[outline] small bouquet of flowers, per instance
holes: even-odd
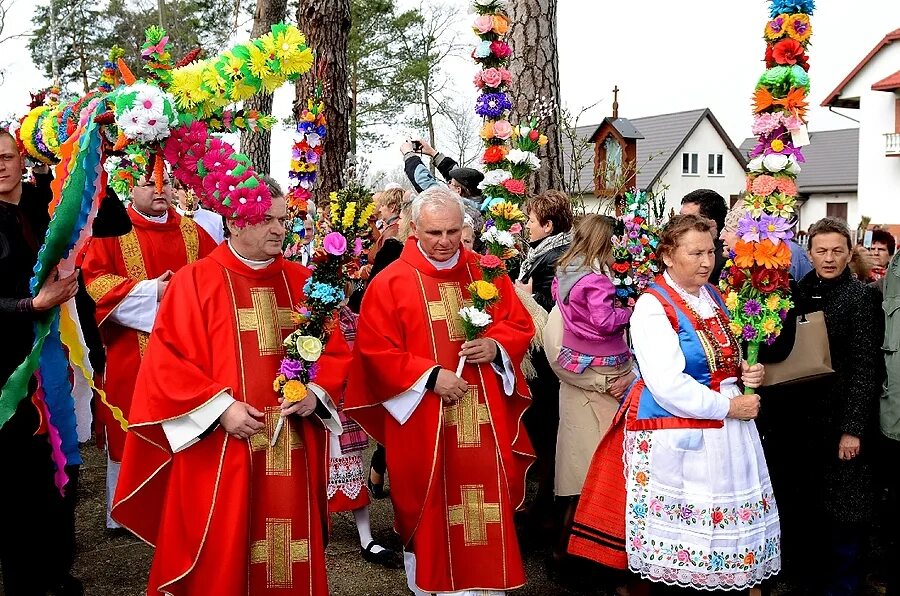
[[[324,147],[323,143],[327,133],[324,102],[322,98],[322,84],[316,84],[314,97],[308,100],[306,107],[301,114],[296,131],[301,135],[292,148],[292,157],[290,173],[290,187],[287,197],[288,216],[287,229],[284,246],[286,258],[296,258],[300,254],[299,249],[305,237],[304,221],[308,213],[308,205],[316,181],[318,166]]]
[[[657,226],[650,222],[650,195],[644,191],[634,190],[625,194],[625,210],[617,223],[618,233],[612,238],[614,262],[612,266],[613,278],[617,297],[626,305],[633,306],[636,299],[653,281],[659,271],[659,267],[655,252],[659,242],[659,231]]]
[[[312,274],[304,286],[304,302],[296,307],[293,318],[298,327],[284,341],[285,354],[272,387],[288,402],[297,402],[306,398],[309,392],[308,385],[315,380],[318,369],[317,363],[327,342],[338,323],[336,314],[345,297],[345,289],[358,267],[358,259],[371,240],[372,235],[369,220],[375,208],[371,192],[356,181],[352,181],[347,187],[330,195],[331,231],[324,236],[322,246],[315,254],[312,261]],[[276,440],[283,423],[280,419],[273,434],[272,445]]]

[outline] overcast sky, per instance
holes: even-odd
[[[562,103],[573,111],[600,101],[580,123],[590,125],[611,114],[613,85],[619,86],[620,116],[631,118],[709,107],[736,143],[751,135],[750,98],[756,81],[764,68],[761,61],[765,47],[762,34],[767,16],[767,2],[744,0],[632,0],[626,2],[559,0],[558,21]],[[885,34],[900,27],[900,2],[884,0],[818,0],[810,49],[811,109],[808,116],[811,131],[851,127],[856,124],[817,106]],[[0,115],[21,114],[28,100],[27,92],[48,85],[30,60],[24,40],[15,39],[0,46],[0,66],[7,71],[0,95]],[[12,9],[4,35],[29,31],[33,6],[26,0],[18,0]],[[273,149],[273,174],[284,180],[290,151],[290,133],[275,134]],[[449,61],[446,69],[460,89],[470,90],[475,66],[466,59]],[[395,143],[388,151],[371,152],[375,168],[386,168],[399,159]],[[294,91],[290,86],[276,95],[276,116],[287,116]],[[461,9],[460,39],[466,40],[466,25],[471,19],[466,2],[450,2]],[[402,0],[400,5],[420,4]]]

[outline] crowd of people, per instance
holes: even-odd
[[[287,204],[277,181],[263,177],[274,199],[262,223],[242,227],[202,208],[189,190],[143,175],[124,204],[111,193],[104,199],[77,272],[56,271],[33,297],[28,283],[47,224],[51,177],[39,168],[23,183],[24,162],[11,135],[0,131],[0,316],[7,331],[0,380],[5,381],[32,347],[34,319],[75,298],[103,396],[95,400],[96,440],[107,456],[107,527],[132,533],[156,547],[148,581],[148,594],[328,594],[325,560],[329,512],[352,512],[366,564],[405,570],[411,594],[501,594],[527,584],[520,541],[524,532],[550,544],[550,576],[564,585],[591,560],[612,571],[603,578],[620,595],[706,589],[767,590],[777,576],[804,593],[850,595],[860,591],[875,515],[897,504],[900,482],[889,466],[900,449],[900,266],[891,233],[875,229],[868,247],[859,246],[844,222],[826,217],[805,230],[805,246],[789,240],[792,306],[780,337],[760,352],[760,364],[748,365],[717,284],[735,243],[743,210],[709,189],[690,192],[663,228],[657,252],[662,272],[633,305],[619,299],[611,277],[616,218],[597,214],[576,216],[565,193],[551,189],[527,200],[526,245],[508,275],[497,278],[493,322],[482,336],[468,341],[457,313],[480,277],[481,172],[457,164],[422,140],[401,145],[412,193],[395,184],[376,194],[377,235],[356,283],[346,289],[335,330],[316,355],[317,373],[300,400],[282,400],[272,386],[292,323],[291,312],[308,289],[309,268],[329,220],[326,208],[305,219],[306,242],[294,259],[283,258]],[[83,594],[72,574],[78,468],[70,465],[65,490],[56,489],[48,435],[31,400],[25,400],[0,432],[0,465],[9,489],[0,492],[0,506],[8,513],[0,540],[4,590],[10,595]],[[824,313],[832,374],[790,385],[766,385],[766,366],[789,359],[807,315]],[[390,499],[402,552],[374,541],[369,513],[370,499]],[[880,525],[892,548],[897,524],[892,514]],[[364,457],[372,438],[377,444],[370,462]],[[443,182],[422,162],[427,155]],[[529,499],[526,477],[537,484]],[[900,585],[888,577],[889,594]]]

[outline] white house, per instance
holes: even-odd
[[[678,212],[681,198],[690,191],[702,188],[714,189],[728,200],[742,191],[745,185],[746,160],[709,109],[705,108],[682,112],[631,119],[606,119],[602,124],[579,127],[576,131],[581,138],[594,138],[606,122],[623,131],[630,131],[637,144],[636,164],[638,169],[635,186],[643,190],[653,190],[666,198],[666,214],[672,209]],[[580,175],[581,186],[587,193],[595,190],[598,168],[596,163],[582,168]],[[586,195],[585,200],[587,210],[596,210],[602,199]]]
[[[858,204],[857,191],[859,176],[859,129],[852,128],[810,133],[810,144],[802,148],[806,163],[801,164],[801,171],[797,178],[799,211],[798,229],[805,230],[813,223],[826,216],[836,217],[845,220],[853,230],[858,226],[861,215]],[[744,140],[740,147],[740,153],[746,157],[759,141],[753,137]]]
[[[881,40],[826,98],[822,105],[834,109],[850,109],[852,117],[859,121],[858,180],[858,216],[870,216],[873,224],[890,225],[900,224],[900,42],[900,29],[896,29]],[[851,226],[858,224],[858,217],[849,217]]]

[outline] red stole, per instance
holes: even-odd
[[[118,521],[157,547],[147,591],[163,590],[173,594],[214,594],[226,596],[274,594],[328,594],[324,557],[326,522],[327,445],[325,428],[315,416],[289,419],[274,447],[269,444],[278,416],[278,401],[272,383],[284,351],[280,343],[293,329],[288,312],[301,297],[308,270],[279,258],[264,270],[253,270],[236,259],[225,243],[210,256],[178,275],[169,287],[170,296],[163,302],[139,376],[114,511]],[[265,413],[266,429],[245,442],[226,436],[221,428],[176,454],[171,453],[159,423],[194,411],[225,389]],[[349,365],[349,350],[340,333],[335,331],[321,358],[317,382],[329,395],[337,396]]]
[[[116,238],[95,238],[90,241],[82,268],[87,291],[96,303],[96,317],[107,353],[109,364],[102,376],[101,387],[105,390],[109,403],[120,409],[127,420],[138,369],[149,339],[150,334],[106,321],[109,315],[133,289],[137,282],[155,278],[169,270],[176,272],[183,266],[207,255],[216,246],[210,237],[189,218],[183,218],[170,208],[165,224],[150,222],[130,208],[128,213],[134,227],[126,235]],[[112,461],[121,461],[126,433],[107,406],[101,405],[97,409],[98,436],[105,436]]]
[[[407,545],[412,545],[417,557],[417,587],[430,592],[450,592],[468,589],[508,590],[525,583],[512,514],[524,499],[524,475],[534,456],[519,419],[529,402],[525,381],[517,370],[517,388],[511,397],[504,394],[500,378],[489,365],[465,365],[463,377],[471,387],[462,402],[445,408],[438,397],[429,390],[407,422],[401,426],[380,404],[409,388],[435,364],[454,371],[463,337],[457,311],[470,301],[467,285],[480,277],[475,255],[463,249],[458,265],[442,271],[427,262],[412,239],[405,247],[400,260],[374,279],[364,298],[356,342],[357,354],[346,392],[345,412],[386,445],[396,528]],[[534,331],[530,318],[514,293],[511,282],[505,277],[496,282],[503,298],[493,311],[495,322],[487,334],[506,349],[513,362],[519,364]]]

